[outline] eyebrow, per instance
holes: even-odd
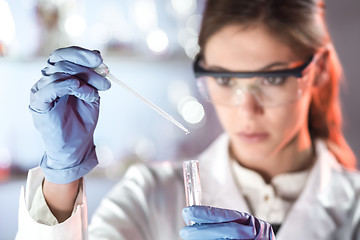
[[[257,70],[258,71],[264,71],[276,66],[288,66],[289,64],[290,63],[280,62],[276,62],[269,64]],[[219,66],[210,66],[209,65],[208,70],[217,71],[227,71],[231,72],[227,69]]]

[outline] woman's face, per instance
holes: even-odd
[[[214,104],[216,110],[220,121],[225,130],[230,136],[232,152],[238,160],[245,162],[261,161],[270,157],[275,158],[283,157],[289,154],[292,155],[298,151],[302,151],[311,145],[307,124],[308,111],[310,99],[310,90],[308,88],[300,99],[294,102],[275,107],[262,107],[250,93],[245,93],[240,104],[236,106],[227,106]],[[245,29],[238,26],[234,25],[225,27],[210,37],[206,44],[204,54],[204,59],[205,67],[212,70],[243,71],[276,70],[287,69],[289,64],[298,61],[305,60],[309,55],[306,53],[298,54],[292,49],[270,33],[262,26]],[[265,66],[273,66],[268,68]]]

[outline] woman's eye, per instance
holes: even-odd
[[[286,77],[268,77],[263,79],[263,84],[270,85],[281,85],[286,81]]]
[[[231,78],[229,77],[219,77],[215,78],[215,79],[217,83],[218,84],[222,86],[231,86],[232,82]]]

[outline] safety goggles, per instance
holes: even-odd
[[[240,106],[246,93],[252,94],[259,104],[265,107],[274,107],[287,104],[297,100],[302,96],[309,84],[308,77],[308,73],[316,58],[314,54],[305,61],[288,64],[293,68],[283,70],[269,71],[247,72],[210,71],[204,68],[203,63],[201,58],[196,58],[193,64],[193,68],[199,90],[202,96],[208,101],[214,104],[218,104],[230,106]]]

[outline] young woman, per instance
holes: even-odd
[[[225,132],[204,152],[197,157],[200,161],[203,190],[203,206],[184,207],[183,186],[181,168],[176,164],[141,165],[132,167],[102,202],[87,229],[86,201],[83,189],[82,177],[97,164],[92,135],[97,121],[99,105],[98,90],[106,90],[111,86],[106,80],[92,70],[102,63],[100,52],[74,47],[56,50],[51,56],[43,72],[44,77],[32,87],[30,107],[37,129],[41,132],[46,145],[46,151],[39,168],[30,170],[24,199],[20,199],[18,239],[87,239],[114,239],[177,239],[179,230],[182,239],[274,239],[273,227],[277,239],[360,239],[360,210],[359,206],[360,176],[355,169],[356,160],[341,133],[341,114],[339,105],[338,84],[341,77],[341,68],[324,21],[324,3],[317,0],[293,0],[289,1],[271,0],[208,0],[203,19],[199,40],[201,50],[194,62],[194,70],[201,93],[213,104]],[[187,220],[195,222],[193,226],[186,226],[181,215]]]

